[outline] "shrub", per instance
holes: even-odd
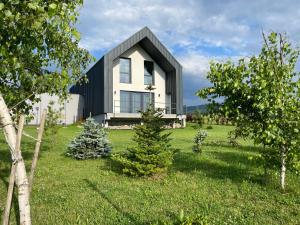
[[[148,176],[159,173],[165,172],[172,163],[174,151],[171,147],[170,142],[170,132],[161,133],[165,130],[164,126],[164,122],[162,118],[162,110],[156,110],[151,106],[146,109],[146,112],[141,112],[142,116],[142,125],[138,125],[134,128],[135,134],[133,138],[135,145],[131,147],[127,148],[126,152],[113,155],[113,159],[122,165],[124,173],[133,176]]]
[[[59,125],[62,114],[62,108],[60,107],[57,109],[55,109],[55,103],[54,101],[50,101],[47,107],[47,114],[45,122],[45,135],[51,143],[50,144],[51,147],[49,148],[53,148],[54,144],[56,144],[57,140],[57,136],[59,128]]]
[[[243,133],[242,130],[238,129],[231,131],[228,133],[228,142],[231,146],[236,147],[240,146],[239,145],[238,141],[237,140],[239,136],[242,137],[243,137]]]
[[[102,156],[107,156],[111,153],[111,148],[107,137],[107,133],[103,127],[102,127],[91,118],[88,118],[84,124],[84,129],[81,134],[77,136],[74,140],[72,140],[68,148],[66,155],[72,157],[76,159],[83,159],[98,158]]]
[[[205,128],[207,129],[212,129],[214,128],[210,125]]]
[[[199,128],[201,128],[203,126],[204,120],[203,116],[199,110],[198,109],[196,110],[192,113],[192,119],[194,123],[196,123]]]
[[[195,153],[200,153],[202,152],[202,148],[201,148],[204,141],[207,136],[207,132],[203,130],[198,130],[198,131],[194,139],[194,143],[193,150]]]
[[[193,122],[193,118],[191,113],[188,113],[186,116],[186,122]]]

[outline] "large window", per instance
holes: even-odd
[[[124,112],[128,113],[131,112],[130,100],[131,96],[130,97],[130,92],[125,91],[121,91],[120,94],[120,112]]]
[[[153,69],[154,67],[153,62],[149,61],[144,61],[144,84],[147,85],[153,85],[154,83]]]
[[[150,101],[150,93],[144,92],[138,92],[124,91],[120,91],[120,112],[123,113],[136,113],[144,110],[149,106],[151,100],[152,102],[153,104],[154,102],[154,95],[155,94],[151,93],[151,99]]]
[[[120,82],[123,83],[131,83],[131,60],[127,58],[120,58]]]

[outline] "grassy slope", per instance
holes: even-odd
[[[205,146],[203,155],[196,155],[191,152],[193,137],[196,131],[191,128],[173,130],[174,146],[182,150],[177,156],[169,175],[164,180],[138,179],[130,178],[117,173],[110,161],[105,159],[82,161],[77,161],[64,156],[66,145],[80,129],[75,126],[61,128],[56,143],[44,144],[39,162],[32,195],[32,212],[33,224],[147,224],[157,221],[173,221],[182,209],[188,215],[200,214],[206,216],[212,224],[300,224],[300,201],[299,178],[289,173],[288,180],[289,185],[287,194],[281,194],[274,178],[269,181],[267,185],[262,182],[262,169],[247,158],[256,154],[257,148],[246,142],[239,148],[232,148],[225,144],[227,132],[231,127],[221,126],[214,126],[213,130],[208,130],[210,144]],[[0,141],[0,208],[2,212],[5,199],[9,164],[8,160],[9,156],[2,135]],[[132,131],[111,130],[110,137],[115,151],[122,151],[130,142]],[[25,137],[23,145],[24,158],[29,162],[32,156],[33,142]],[[15,221],[16,207],[12,212],[12,220]],[[27,128],[28,132],[35,133],[35,129]],[[220,144],[211,141],[224,141]]]

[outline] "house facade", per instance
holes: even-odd
[[[70,93],[81,95],[84,100],[83,117],[93,116],[98,122],[103,123],[106,127],[117,122],[139,121],[140,117],[140,111],[145,109],[152,102],[155,108],[159,108],[163,110],[165,119],[174,123],[176,122],[185,127],[185,115],[183,115],[182,78],[182,67],[179,63],[147,27],[141,30],[107,53],[87,72],[88,83],[76,84],[70,89]],[[152,85],[153,90],[147,90],[148,85]]]

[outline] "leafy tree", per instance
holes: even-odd
[[[38,100],[37,94],[44,93],[56,94],[62,97],[66,96],[69,85],[80,77],[85,69],[91,61],[91,57],[88,52],[78,46],[80,35],[74,26],[77,20],[79,7],[83,4],[82,0],[65,1],[49,0],[29,0],[25,1],[9,0],[0,2],[0,123],[4,128],[3,130],[10,148],[13,162],[17,162],[17,185],[19,193],[20,224],[30,224],[30,209],[26,170],[21,154],[16,158],[14,153],[16,140],[16,133],[10,113],[10,109],[16,114],[29,111],[31,104]]]
[[[104,128],[100,126],[100,124],[95,122],[93,118],[89,117],[84,124],[84,129],[81,134],[80,134],[72,141],[68,147],[67,156],[70,156],[76,159],[83,159],[98,158],[103,156],[107,156],[111,153],[111,148],[108,140],[107,133]]]
[[[272,32],[267,38],[263,33],[264,43],[259,55],[251,57],[250,60],[244,59],[240,59],[236,64],[230,61],[223,63],[212,62],[210,66],[210,70],[207,76],[213,86],[199,91],[198,96],[208,98],[213,100],[218,97],[225,97],[220,109],[224,114],[227,117],[237,125],[238,132],[241,136],[253,138],[255,142],[263,145],[265,150],[261,155],[264,159],[265,164],[280,169],[280,183],[283,190],[285,187],[286,168],[296,168],[299,163],[299,151],[300,109],[299,74],[295,69],[297,60],[300,52],[298,48],[294,49],[288,41],[286,37],[281,34]]]
[[[161,110],[156,110],[151,105],[144,111],[146,112],[141,112],[142,116],[142,125],[138,125],[134,128],[135,134],[133,140],[137,145],[128,148],[126,152],[119,154],[113,155],[113,159],[121,164],[123,168],[123,173],[133,176],[148,176],[159,173],[165,172],[172,163],[174,151],[171,147],[170,141],[169,137],[171,133],[162,132],[165,130],[164,126],[164,122],[162,118],[163,114]]]

